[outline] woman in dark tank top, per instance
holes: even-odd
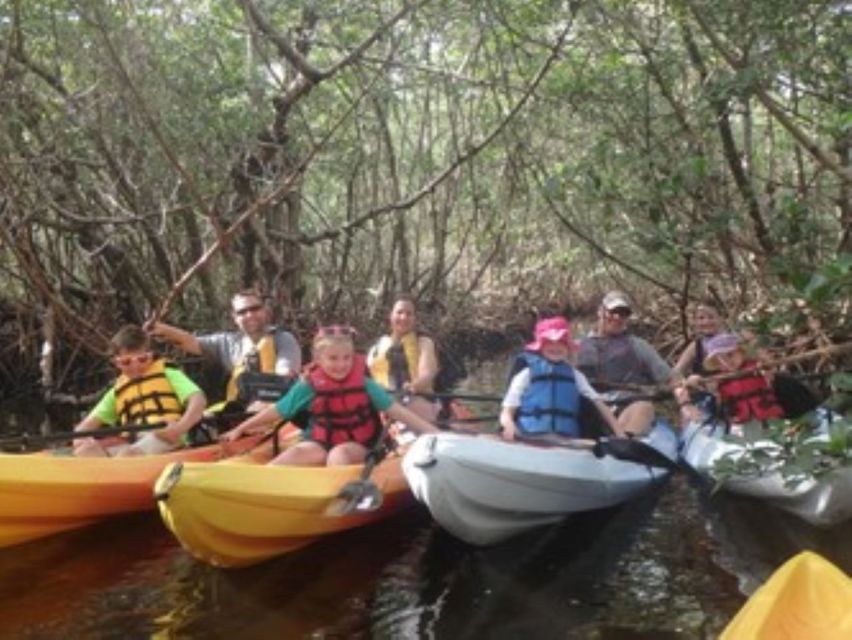
[[[724,330],[724,323],[719,306],[712,300],[700,300],[693,309],[692,320],[692,326],[695,336],[694,340],[684,349],[674,367],[674,375],[686,378],[691,374],[703,375],[707,373],[703,367],[703,363],[706,353],[706,342]]]

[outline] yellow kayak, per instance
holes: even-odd
[[[790,559],[770,577],[768,581],[753,594],[720,636],[720,640],[847,640],[852,638],[852,580],[831,563],[813,552],[805,551]]]
[[[133,457],[101,458],[55,455],[49,451],[30,454],[0,454],[0,547],[6,547],[63,531],[81,527],[113,515],[155,509],[152,490],[155,480],[168,464],[183,460],[212,461],[243,452],[258,442],[254,436],[225,446],[217,444],[179,450],[167,454]]]
[[[234,459],[221,464],[190,463],[171,465],[163,471],[155,486],[161,515],[165,523],[187,550],[200,560],[218,567],[247,566],[295,550],[330,534],[364,525],[389,516],[413,502],[401,468],[400,456],[391,454],[376,466],[369,478],[383,494],[382,506],[372,511],[356,511],[344,516],[325,513],[340,490],[348,483],[359,480],[363,465],[323,467],[267,466],[255,457]]]

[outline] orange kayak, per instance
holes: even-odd
[[[257,444],[259,435],[227,445],[214,444],[201,447],[184,449],[160,455],[108,458],[89,458],[55,455],[49,451],[27,454],[0,454],[0,547],[5,547],[87,525],[110,516],[156,508],[152,488],[157,477],[168,464],[180,461],[214,461],[243,452]]]

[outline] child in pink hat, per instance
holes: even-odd
[[[582,435],[582,426],[579,421],[580,398],[584,397],[593,402],[611,428],[615,431],[616,421],[610,409],[606,406],[581,372],[573,367],[571,360],[579,347],[573,339],[570,323],[561,315],[540,320],[536,324],[533,341],[526,345],[526,350],[519,356],[510,382],[502,403],[500,419],[504,439],[511,441],[519,437],[558,436],[574,439]]]

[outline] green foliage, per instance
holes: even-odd
[[[6,229],[30,229],[44,268],[23,256],[0,253],[0,267],[20,308],[41,307],[45,288],[72,285],[100,296],[90,304],[66,301],[86,320],[101,302],[109,319],[141,297],[150,308],[254,197],[266,193],[295,161],[312,158],[291,195],[300,207],[269,206],[206,270],[214,293],[222,295],[245,278],[282,292],[303,288],[308,294],[299,303],[311,313],[342,291],[381,290],[404,259],[415,289],[434,268],[465,291],[475,276],[482,284],[473,294],[511,299],[515,291],[545,291],[568,272],[573,287],[590,295],[607,280],[630,278],[587,246],[584,237],[677,288],[685,252],[693,256],[693,282],[715,283],[726,300],[777,300],[766,329],[802,326],[807,317],[784,300],[802,300],[829,319],[850,283],[851,257],[837,255],[839,182],[753,97],[757,88],[769,91],[799,127],[825,149],[837,148],[851,121],[843,100],[847,67],[843,21],[831,5],[696,0],[693,4],[720,41],[743,55],[734,70],[688,10],[667,3],[480,0],[427,2],[381,33],[352,64],[295,97],[287,93],[298,74],[274,39],[249,22],[237,2],[194,0],[108,3],[49,0],[14,3],[21,17],[0,22],[0,37],[20,48],[6,50],[0,134]],[[307,62],[322,71],[332,68],[406,3],[332,0],[305,4],[254,0],[275,33],[301,45]],[[764,251],[721,144],[717,107],[724,103],[737,149],[775,248]],[[543,80],[514,118],[508,119],[567,24],[572,28]],[[216,301],[207,299],[195,276],[178,303],[206,321]],[[291,242],[330,230],[375,210],[384,212],[341,240]],[[436,184],[431,182],[499,125],[501,130],[488,146]],[[689,30],[707,74],[699,71],[683,41]],[[575,236],[554,216],[552,204],[582,234]],[[299,264],[279,264],[298,250],[306,254]],[[312,11],[316,21],[307,28],[302,19]],[[145,275],[129,278],[130,265]]]
[[[852,372],[837,372],[830,378],[831,396],[826,402],[825,405],[834,411],[844,414],[852,414]]]
[[[803,482],[819,478],[839,468],[852,465],[852,418],[837,414],[827,428],[827,434],[820,434],[816,414],[809,414],[795,420],[771,420],[764,424],[753,421],[742,426],[742,435],[727,435],[724,440],[739,447],[727,452],[715,462],[712,473],[716,481],[716,490],[724,486],[726,481],[736,478],[759,477],[779,473],[786,488],[794,489]]]
[[[835,301],[844,297],[847,299],[852,292],[852,254],[840,254],[836,259],[818,269],[810,278],[803,288],[803,294],[810,303],[818,306],[822,306]]]

